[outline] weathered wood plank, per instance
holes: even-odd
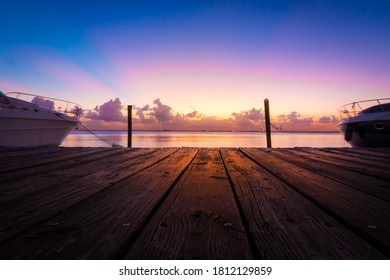
[[[35,161],[26,158],[24,161],[21,161],[5,170],[0,175],[0,182],[14,182],[20,179],[38,174],[47,174],[52,171],[78,166],[91,161],[122,154],[127,152],[126,149],[118,149],[100,148],[90,151],[78,151],[71,148],[69,152],[66,150],[59,150],[59,154],[55,154],[51,157],[45,157],[41,160]],[[6,165],[6,161],[0,161]]]
[[[368,242],[375,245],[376,249],[387,256],[390,255],[390,220],[390,203],[379,199],[347,186],[339,182],[322,176],[282,160],[272,155],[269,151],[262,149],[246,148],[248,149],[242,149],[244,153],[290,186],[338,220],[364,238]]]
[[[327,148],[319,150],[322,152],[327,153],[333,157],[338,159],[360,164],[365,165],[365,164],[375,168],[378,168],[382,170],[388,170],[390,167],[390,158],[387,153],[385,153],[383,149],[381,153],[379,153],[379,150],[374,150],[367,148],[338,148],[340,149],[332,148]]]
[[[329,163],[342,168],[360,172],[368,175],[377,177],[385,179],[390,181],[390,174],[387,168],[382,165],[375,164],[375,161],[360,161],[356,159],[351,159],[346,157],[342,155],[336,155],[332,153],[327,152],[321,149],[307,148],[295,148],[298,150],[303,151],[316,156],[317,160]]]
[[[85,155],[80,158],[60,161],[55,165],[48,167],[33,168],[37,172],[30,176],[31,170],[26,174],[19,170],[19,180],[10,180],[7,175],[2,175],[7,182],[3,182],[0,191],[0,205],[13,201],[20,201],[25,196],[29,196],[27,200],[31,199],[31,194],[38,191],[42,192],[46,188],[55,188],[64,184],[68,190],[73,190],[67,185],[77,184],[77,180],[96,180],[94,174],[98,174],[103,181],[108,176],[114,177],[119,176],[117,179],[121,179],[122,175],[127,174],[126,170],[129,166],[129,161],[133,159],[140,163],[146,162],[153,157],[151,154],[157,151],[157,149],[121,149],[119,154],[117,149],[104,148],[99,150],[93,154],[89,154],[87,158]],[[42,193],[37,195],[41,197]],[[122,174],[122,169],[125,172]]]
[[[390,230],[388,193],[390,177],[388,166],[389,149],[338,149],[334,148],[258,149],[241,149],[246,155],[233,149],[221,149],[226,167],[221,166],[221,159],[216,149],[202,149],[197,158],[192,160],[198,150],[189,148],[154,149],[63,148],[50,147],[37,149],[0,149],[0,195],[0,259],[115,259],[124,258],[227,258],[311,259],[324,258],[349,259],[390,257],[389,242]],[[150,241],[156,250],[147,248],[142,252],[142,240]],[[248,244],[253,248],[245,249]]]
[[[21,158],[21,157],[28,156],[33,157],[37,155],[39,155],[43,153],[50,153],[51,151],[55,151],[62,147],[52,146],[48,146],[50,147],[0,147],[0,160],[4,159],[17,160]],[[84,148],[78,147],[75,149],[82,149]]]
[[[93,196],[70,208],[66,209],[47,220],[42,220],[40,224],[36,225],[8,242],[0,245],[0,258],[13,259],[116,259],[120,257],[128,244],[153,212],[160,202],[171,189],[173,184],[196,154],[197,149],[188,148],[179,150],[149,168],[143,170],[132,176],[118,182]]]
[[[7,172],[15,170],[19,170],[31,167],[49,163],[54,163],[64,158],[78,157],[83,155],[83,154],[87,155],[90,153],[95,153],[98,151],[95,149],[77,147],[66,150],[60,147],[47,147],[45,148],[38,148],[37,151],[33,150],[25,153],[22,153],[16,156],[13,154],[6,156],[3,155],[0,159],[0,162],[5,164],[0,165],[0,173]]]
[[[324,148],[325,151],[330,151],[333,153],[335,153],[349,155],[366,158],[367,159],[373,161],[371,160],[377,161],[377,160],[381,161],[386,162],[388,163],[390,159],[390,149],[388,148],[336,148]]]
[[[46,181],[46,187],[29,195],[23,196],[16,201],[11,201],[1,204],[0,213],[0,243],[8,239],[32,226],[45,220],[77,204],[91,196],[108,188],[113,187],[116,183],[141,171],[155,164],[169,156],[177,150],[177,148],[169,148],[165,149],[161,149],[152,154],[147,154],[142,157],[136,158],[130,157],[129,161],[106,166],[102,169],[95,169],[93,161],[87,170],[88,174],[83,171],[72,170],[72,172],[63,174],[60,176],[70,176],[68,180],[64,180],[61,184],[56,184],[57,178],[50,178],[51,180]],[[76,179],[73,172],[79,176]]]
[[[349,186],[375,196],[386,201],[390,202],[390,186],[389,181],[381,178],[375,178],[362,173],[347,169],[341,169],[333,164],[326,162],[319,161],[317,158],[296,149],[272,149],[270,153],[279,158],[311,171],[343,183]]]
[[[236,149],[223,149],[221,152],[240,204],[260,258],[267,259],[368,259],[385,258],[378,251],[356,236],[342,225],[305,198],[290,188],[283,182],[252,161]]]
[[[252,258],[251,251],[229,181],[219,154],[218,149],[200,149],[199,153],[186,172],[181,178],[169,196],[164,202],[132,246],[124,258],[132,259],[245,259]]]

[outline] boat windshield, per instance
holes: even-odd
[[[8,92],[6,96],[19,100],[19,102],[24,102],[26,107],[29,104],[36,107],[36,108],[45,110],[49,112],[55,112],[67,115],[73,115],[79,117],[82,113],[81,106],[75,103],[68,101],[55,98],[48,97],[18,92]]]
[[[344,105],[339,108],[338,109],[339,113],[345,117],[353,117],[358,115],[367,114],[377,113],[382,112],[386,112],[390,111],[390,98],[383,98],[381,99],[376,99],[359,101],[351,103]]]
[[[386,112],[390,111],[390,103],[385,103],[387,104],[382,104],[373,106],[366,109],[360,112],[360,114],[368,114],[382,112]]]

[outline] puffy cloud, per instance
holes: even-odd
[[[319,118],[318,122],[321,123],[327,124],[336,123],[339,121],[338,118],[337,118],[333,115],[331,116],[324,116],[320,118]]]
[[[162,103],[160,99],[158,98],[153,101],[154,106],[152,107],[148,105],[146,105],[142,107],[136,107],[135,105],[136,114],[139,118],[134,121],[137,122],[146,124],[159,123],[165,123],[172,122],[175,118],[173,109],[169,106]]]
[[[236,113],[236,112],[232,113],[233,121],[240,127],[244,127],[248,129],[257,129],[260,121],[264,119],[264,115],[262,111],[262,109],[257,109],[253,108],[249,110],[241,111],[240,113]]]
[[[157,98],[154,100],[152,105],[146,105],[142,107],[134,106],[133,123],[136,129],[156,129],[179,130],[223,130],[227,131],[231,130],[254,131],[260,130],[264,125],[264,113],[262,109],[253,108],[239,112],[233,112],[230,118],[221,119],[211,116],[206,116],[194,109],[187,113],[179,113],[174,111],[174,109]],[[299,112],[294,111],[288,114],[283,114],[276,117],[272,122],[272,127],[279,131],[283,125],[283,129],[297,130],[311,126],[323,129],[324,125],[329,124],[336,123],[338,119],[334,116],[324,116],[314,121],[313,117],[302,116]],[[101,126],[106,125],[102,122],[113,121],[123,122],[121,124],[118,123],[118,127],[127,122],[127,117],[123,116],[122,111],[124,108],[119,98],[116,98],[96,107],[93,111],[89,112],[84,116],[95,121],[102,121]]]
[[[124,107],[121,102],[119,98],[114,99],[116,100],[112,100],[112,99],[100,106],[96,106],[94,110],[95,111],[86,112],[85,117],[90,119],[97,120],[109,121],[126,122],[127,118],[123,115],[122,111]]]
[[[204,116],[195,109],[191,112],[186,114],[175,113],[173,109],[169,106],[165,104],[158,98],[153,101],[154,106],[146,105],[142,107],[135,107],[137,117],[139,118],[134,121],[139,123],[148,124],[169,124],[167,123],[176,124],[184,124],[189,121],[197,118],[201,118]]]
[[[252,109],[244,111],[241,111],[241,113],[232,113],[232,117],[233,116],[237,119],[247,119],[253,121],[258,121],[264,119],[264,114],[262,113],[262,109],[258,109],[252,108]]]
[[[155,117],[156,121],[159,122],[167,122],[171,121],[174,117],[173,114],[173,110],[170,106],[162,104],[162,103],[159,98],[153,101],[153,102],[156,106],[155,105],[152,109],[151,107],[151,111],[150,115],[154,117]]]
[[[148,113],[149,109],[150,111],[150,107],[149,105],[145,105],[145,106],[141,108],[142,107],[137,107],[135,106],[136,115],[138,116],[139,120],[136,120],[136,122],[145,123],[156,123],[156,121],[154,117],[150,117]]]
[[[195,110],[191,112],[186,114],[185,116],[189,118],[194,118],[202,116],[198,114],[200,113],[196,110]]]
[[[309,125],[313,123],[314,122],[313,117],[305,117],[307,118],[301,117],[301,116],[298,112],[294,111],[287,115],[283,114],[278,116],[279,121],[283,123],[287,123],[293,125]]]

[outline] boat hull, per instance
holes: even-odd
[[[344,105],[339,108],[340,115],[344,117],[338,125],[339,129],[344,135],[345,140],[354,147],[390,147],[390,98],[380,98],[378,99],[363,100]]]
[[[41,146],[45,146],[60,145],[66,137],[80,122],[71,119],[67,120],[63,119],[48,118],[18,118],[6,117],[0,116],[0,146],[5,147],[18,147]]]
[[[17,92],[11,92],[6,95],[0,92],[0,147],[26,147],[43,146],[60,145],[65,138],[80,122],[79,117],[81,110],[80,106],[74,103],[68,101]]]
[[[379,121],[359,121],[357,122],[345,121],[339,124],[339,129],[344,135],[346,141],[353,147],[390,147],[390,120],[381,120]]]

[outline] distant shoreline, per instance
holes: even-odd
[[[258,133],[265,134],[265,131],[261,131],[233,130],[181,130],[133,130],[133,132],[184,132],[211,133],[218,132],[223,133],[221,132],[241,133]],[[336,130],[330,131],[309,131],[311,130],[305,131],[304,131],[282,130],[284,131],[273,131],[270,133],[340,133]],[[104,132],[111,131],[122,131],[127,132],[127,130],[121,129],[88,129],[91,131],[100,131]],[[72,132],[79,131],[87,131],[89,130],[81,129],[77,129],[72,131]]]

